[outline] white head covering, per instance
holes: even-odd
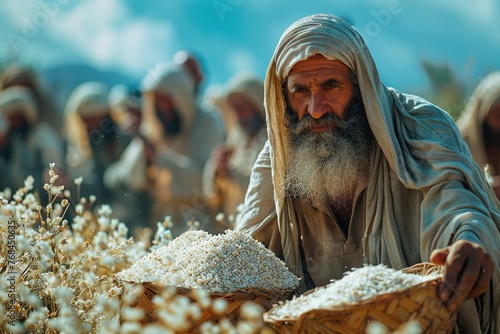
[[[475,161],[482,167],[487,163],[485,148],[483,129],[483,125],[487,117],[492,106],[496,104],[500,103],[500,71],[490,73],[490,74],[483,78],[474,91],[467,103],[462,113],[457,121],[457,125],[466,141],[471,149],[471,153]],[[500,173],[500,171],[495,171],[496,173]]]
[[[264,120],[266,116],[263,102],[264,100],[264,82],[256,74],[250,71],[242,71],[235,74],[230,78],[225,86],[215,99],[215,104],[220,111],[226,124],[226,128],[228,133],[235,127],[238,121],[236,116],[227,99],[233,94],[243,94],[256,108],[256,110]]]
[[[256,75],[252,72],[248,71],[243,71],[237,73],[231,77],[227,85],[226,92],[226,98],[232,94],[236,94],[236,93],[245,95],[257,108],[258,111],[263,118],[265,118],[265,110],[263,102],[264,100],[264,84],[262,80]]]
[[[6,115],[14,113],[21,113],[25,117],[29,124],[36,124],[38,117],[38,112],[36,98],[31,89],[25,87],[19,86],[13,86],[0,91],[0,113]]]
[[[97,116],[104,116],[110,113],[110,107],[108,99],[109,91],[106,85],[103,83],[95,81],[90,81],[81,84],[76,87],[71,94],[66,104],[65,113],[66,116],[75,113],[82,117]]]
[[[110,114],[110,108],[108,100],[108,88],[104,83],[93,81],[89,81],[76,86],[67,101],[64,112],[65,122],[65,129],[68,146],[66,158],[67,164],[73,167],[82,166],[91,157],[92,151],[86,125],[82,118],[99,116],[103,117]]]
[[[142,91],[146,93],[149,92],[159,92],[170,97],[173,101],[175,106],[179,112],[182,123],[182,127],[181,134],[188,132],[191,127],[196,110],[195,100],[193,99],[194,93],[193,81],[189,79],[186,73],[181,66],[170,62],[163,62],[156,65],[145,77],[142,82]],[[143,127],[147,133],[156,132],[163,133],[159,127],[159,123],[152,106],[148,106],[147,97],[144,101],[146,108],[144,108]]]

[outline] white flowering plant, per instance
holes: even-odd
[[[193,301],[174,294],[168,288],[154,299],[160,321],[153,324],[141,322],[145,312],[135,306],[141,293],[140,285],[125,285],[116,279],[116,274],[126,269],[149,252],[169,242],[171,235],[168,229],[171,223],[168,219],[159,225],[157,233],[153,236],[151,231],[146,228],[136,242],[128,236],[128,227],[113,216],[113,211],[109,204],[94,208],[95,196],[75,198],[76,205],[71,206],[71,193],[62,186],[55,185],[58,177],[54,171],[54,164],[49,165],[49,182],[43,186],[48,195],[47,204],[42,206],[40,199],[33,191],[34,178],[30,176],[26,178],[24,186],[13,194],[7,189],[0,193],[0,333],[155,333],[159,331],[166,333],[178,332],[189,328],[189,319],[194,319],[204,307],[217,306],[217,302],[212,302],[208,294],[200,291],[199,298]],[[247,315],[237,325],[223,319],[217,324],[207,322],[200,326],[200,333],[259,333],[268,331],[262,320],[262,310],[249,305]],[[77,190],[82,179],[76,179]]]

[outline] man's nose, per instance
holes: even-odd
[[[307,111],[313,119],[318,119],[320,118],[329,111],[329,107],[326,103],[324,94],[315,92],[315,93],[311,93],[310,100]]]

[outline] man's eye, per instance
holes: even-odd
[[[324,85],[324,89],[333,89],[337,87],[338,86],[337,83],[329,82],[331,83],[327,83]]]

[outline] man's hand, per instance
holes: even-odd
[[[494,272],[494,265],[489,254],[485,253],[484,249],[478,244],[463,240],[459,240],[447,248],[434,250],[431,255],[430,261],[437,265],[444,265],[443,281],[438,288],[438,294],[442,301],[446,303],[448,310],[452,312],[456,310],[464,300],[477,297],[484,293],[488,288]]]
[[[229,177],[230,175],[229,165],[229,161],[233,151],[233,149],[223,144],[219,144],[213,149],[212,154],[212,158],[215,162],[215,173],[216,177]]]

